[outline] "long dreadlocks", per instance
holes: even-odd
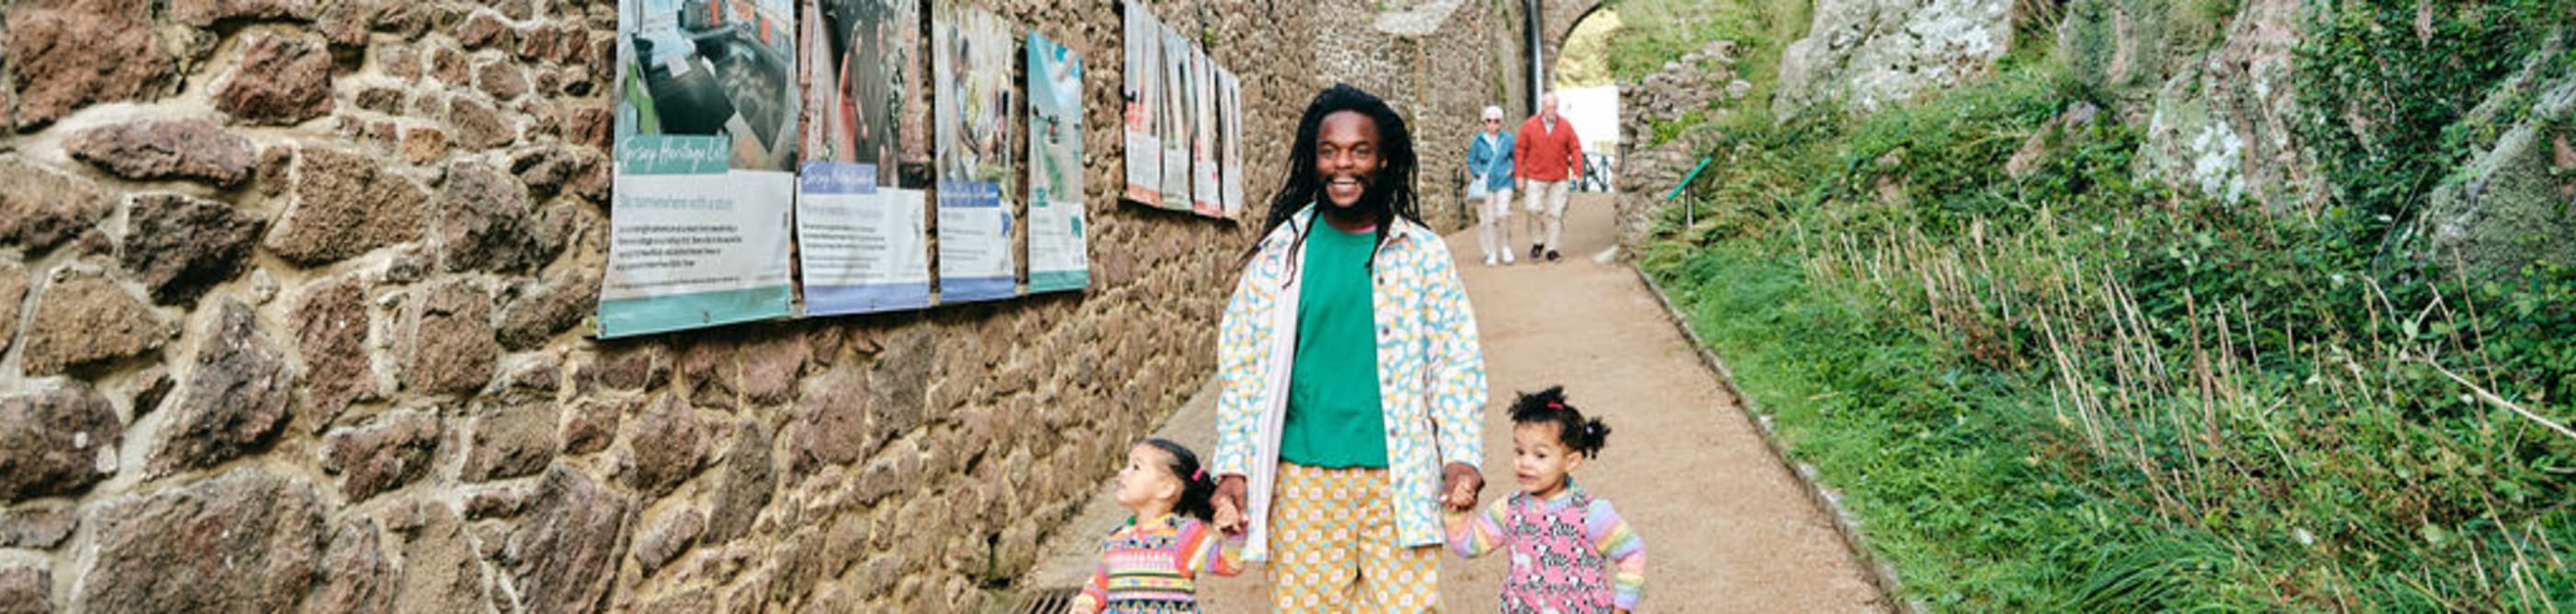
[[[1376,244],[1383,244],[1396,218],[1421,224],[1414,185],[1417,171],[1417,155],[1404,119],[1382,99],[1347,84],[1338,84],[1321,92],[1311,101],[1299,123],[1283,184],[1271,200],[1269,214],[1259,236],[1266,237],[1310,203],[1325,206],[1325,180],[1317,168],[1320,127],[1326,117],[1345,111],[1363,114],[1374,123],[1381,141],[1376,145],[1384,162],[1355,207],[1376,223]],[[1298,229],[1295,241],[1302,244],[1310,227]],[[1375,256],[1373,252],[1367,264],[1373,269]],[[1257,242],[1252,252],[1260,250]]]

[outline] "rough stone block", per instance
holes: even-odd
[[[124,429],[108,400],[90,388],[75,385],[19,394],[0,399],[0,502],[13,502],[34,497],[82,492],[113,472],[113,464],[102,467],[101,459],[111,457]],[[27,525],[25,542],[59,541],[59,536],[46,540],[45,522]]]
[[[697,544],[705,528],[705,516],[695,510],[685,510],[665,520],[644,534],[633,555],[645,576],[650,577],[675,558]]]
[[[156,475],[179,469],[207,467],[262,449],[291,421],[294,375],[282,352],[262,334],[253,309],[237,300],[226,299],[200,335],[204,338],[193,361],[193,368],[172,409],[171,423],[163,429],[163,440],[150,461]]]
[[[746,417],[736,426],[737,437],[726,453],[723,463],[723,481],[719,488],[703,542],[724,543],[748,535],[761,512],[769,503],[776,488],[771,434],[766,422]]]
[[[441,426],[434,417],[415,413],[401,413],[384,418],[367,427],[333,433],[326,441],[322,468],[343,476],[342,489],[346,502],[357,503],[402,486],[424,475],[430,469],[441,438]]]
[[[172,0],[170,14],[172,19],[181,24],[200,27],[210,26],[221,20],[232,19],[257,20],[275,20],[283,18],[304,21],[310,20],[316,13],[314,0]]]
[[[302,39],[252,33],[244,38],[239,64],[230,77],[214,91],[214,104],[217,109],[248,122],[262,124],[291,125],[329,113],[334,105],[331,93],[332,59],[324,46]]]
[[[482,415],[476,419],[461,478],[470,481],[482,481],[532,475],[541,470],[555,458],[559,446],[558,433],[559,412],[553,400],[485,408]]]
[[[494,339],[490,313],[493,304],[488,294],[468,280],[454,280],[424,289],[406,312],[402,338],[409,349],[404,355],[403,383],[412,388],[431,393],[472,394],[491,382],[501,348]]]
[[[460,161],[449,166],[445,189],[435,210],[434,228],[443,269],[452,272],[473,270],[524,271],[542,264],[544,255],[531,218],[532,204],[525,188],[518,181],[481,163]]]
[[[349,614],[395,612],[395,585],[400,572],[388,556],[377,523],[371,519],[357,518],[343,524],[333,533],[318,572],[317,585],[302,606],[305,614]]]
[[[449,151],[449,140],[445,131],[434,127],[414,127],[403,130],[402,149],[406,163],[425,166],[446,158]]]
[[[514,63],[503,60],[495,60],[480,64],[476,69],[475,81],[478,88],[498,101],[507,102],[527,94],[531,86],[526,76]]]
[[[318,499],[310,486],[255,469],[239,469],[211,480],[142,498],[106,504],[93,514],[91,524],[97,528],[96,555],[84,578],[76,610],[107,612],[148,611],[287,611],[309,591],[325,536]]]
[[[369,157],[320,147],[305,147],[295,156],[293,182],[294,199],[269,232],[264,246],[289,261],[308,266],[326,264],[395,244],[418,239],[425,225],[426,192],[411,180],[389,173]]]
[[[688,404],[677,396],[666,394],[634,422],[628,436],[633,468],[622,476],[626,485],[648,499],[657,499],[668,494],[699,472],[711,454],[713,436],[709,428],[696,418]]]
[[[174,60],[164,50],[151,25],[152,0],[96,0],[92,1],[28,2],[26,7],[11,7],[6,32],[6,57],[15,78],[18,129],[24,130],[49,123],[91,103],[149,99],[168,91],[175,82]]]
[[[305,291],[302,303],[295,308],[295,335],[309,381],[305,394],[317,426],[331,424],[352,402],[375,398],[380,394],[366,340],[373,321],[361,281],[354,276],[319,282]]]
[[[154,300],[166,304],[192,305],[204,291],[241,273],[265,225],[265,220],[244,213],[228,204],[175,194],[158,193],[138,195],[129,200],[127,241],[121,255],[122,265],[136,274]]]
[[[0,190],[0,246],[20,246],[28,258],[37,257],[90,229],[112,209],[113,201],[90,181],[14,158],[0,158],[0,185],[10,186],[9,190]]]
[[[0,567],[0,614],[47,614],[51,612],[50,598],[51,574],[45,568],[20,566]]]
[[[510,535],[504,557],[520,591],[521,608],[551,612],[592,612],[604,609],[603,599],[615,574],[636,505],[630,497],[603,488],[588,477],[558,465],[548,471],[521,525]]]
[[[139,180],[181,179],[205,182],[221,186],[234,186],[249,178],[257,151],[252,141],[206,120],[144,120],[78,130],[65,139],[64,147],[71,156],[123,178]]]
[[[38,297],[34,315],[27,328],[20,365],[31,376],[54,375],[141,355],[159,349],[175,331],[175,327],[162,320],[139,299],[103,276],[73,272],[60,277]]]
[[[474,98],[461,96],[452,98],[448,105],[448,121],[453,130],[456,144],[471,150],[487,150],[507,145],[517,140],[518,135],[512,122],[490,104]],[[461,67],[457,78],[462,79]]]
[[[66,541],[79,524],[79,510],[72,504],[32,504],[11,510],[0,511],[0,548],[18,548],[47,550],[57,547]]]
[[[503,308],[498,334],[502,345],[515,350],[526,350],[540,347],[556,335],[572,328],[596,306],[600,284],[598,273],[586,267],[549,281],[527,291]]]
[[[614,439],[619,422],[624,414],[640,409],[642,402],[632,399],[616,400],[588,397],[574,399],[570,410],[571,416],[564,427],[562,438],[565,454],[585,454],[598,452],[607,449]]]

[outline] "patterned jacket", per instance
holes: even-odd
[[[1444,541],[1439,492],[1444,464],[1454,462],[1475,466],[1481,462],[1482,407],[1487,397],[1485,374],[1472,309],[1445,242],[1426,227],[1399,219],[1378,247],[1372,283],[1377,344],[1378,384],[1385,414],[1390,483],[1400,547],[1438,545]],[[1267,531],[1294,350],[1301,276],[1295,274],[1304,257],[1298,236],[1315,220],[1311,204],[1264,238],[1243,272],[1223,317],[1220,335],[1218,433],[1214,470],[1218,474],[1248,477],[1247,513],[1250,524],[1244,555],[1247,560],[1267,560]]]

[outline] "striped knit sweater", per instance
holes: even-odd
[[[1077,599],[1075,610],[1125,614],[1197,613],[1196,581],[1202,572],[1225,576],[1239,575],[1242,537],[1226,537],[1198,519],[1167,514],[1144,520],[1133,519],[1104,538],[1100,566]]]

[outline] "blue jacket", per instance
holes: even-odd
[[[1513,188],[1514,150],[1515,144],[1513,134],[1507,130],[1495,133],[1492,146],[1487,144],[1486,133],[1480,132],[1472,138],[1467,164],[1471,174],[1484,177],[1488,192]]]

